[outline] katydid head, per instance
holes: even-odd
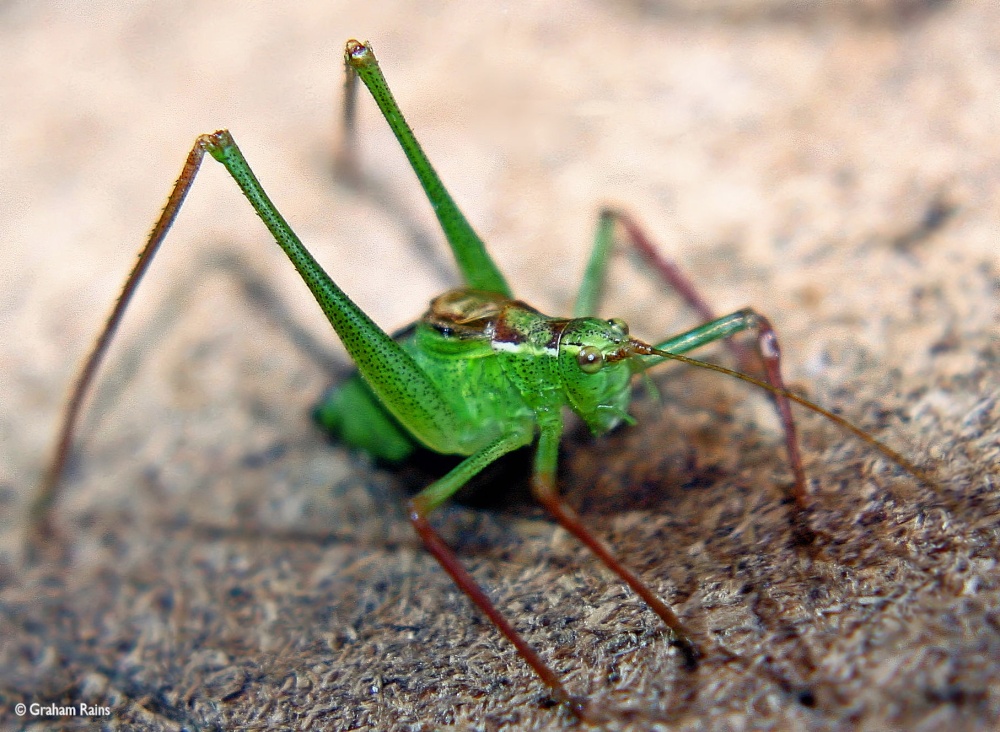
[[[627,324],[620,319],[579,318],[568,321],[559,339],[558,368],[563,390],[572,409],[585,421],[593,433],[600,434],[608,431],[623,421],[632,421],[627,412],[631,397],[630,379],[635,371],[630,362],[636,353],[634,347],[637,342],[630,338]]]

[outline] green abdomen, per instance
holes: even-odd
[[[399,462],[407,458],[417,445],[395,418],[384,409],[359,375],[355,373],[343,384],[333,388],[313,410],[312,417],[322,429],[347,446],[362,450],[377,459],[393,462]]]

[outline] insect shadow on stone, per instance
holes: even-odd
[[[675,264],[663,258],[628,214],[611,208],[601,212],[592,251],[571,318],[550,317],[514,298],[506,280],[436,174],[398,108],[369,45],[350,40],[345,51],[347,70],[345,121],[352,139],[358,78],[366,85],[408,158],[433,207],[463,277],[464,286],[436,297],[418,323],[393,337],[377,326],[326,274],[272,204],[227,129],[198,137],[166,204],[71,390],[52,460],[32,506],[29,544],[35,556],[58,543],[53,511],[81,407],[130,299],[177,215],[206,153],[223,165],[291,261],[350,354],[358,370],[314,410],[319,424],[346,444],[389,462],[404,461],[418,446],[462,459],[452,470],[417,493],[408,503],[408,517],[425,546],[459,587],[514,646],[547,687],[552,699],[579,717],[596,721],[602,713],[567,691],[560,678],[496,607],[432,526],[429,516],[473,477],[503,455],[535,444],[530,491],[562,527],[581,541],[662,619],[686,669],[694,670],[706,651],[667,604],[637,575],[620,563],[559,498],[556,481],[559,444],[568,407],[598,436],[633,420],[628,413],[633,378],[671,359],[737,378],[769,392],[777,407],[793,477],[790,499],[793,532],[803,544],[814,540],[806,521],[808,494],[790,403],[796,402],[848,430],[922,482],[937,485],[914,464],[852,424],[788,390],[782,381],[778,340],[767,318],[748,308],[718,318]],[[624,320],[595,317],[616,230],[702,318],[704,324],[652,345],[633,338]],[[755,354],[739,345],[731,345],[744,371],[760,369],[760,377],[689,358],[687,352],[745,331],[755,335]],[[739,657],[715,645],[710,652],[728,661]],[[349,156],[345,167],[357,166]]]

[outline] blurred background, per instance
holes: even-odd
[[[429,207],[394,139],[365,92],[359,96],[359,151],[368,189],[354,190],[335,177],[346,38],[370,39],[403,111],[460,206],[485,240],[520,298],[555,316],[570,312],[601,205],[623,206],[642,222],[665,254],[678,260],[721,314],[749,304],[770,317],[782,338],[787,380],[935,469],[948,491],[949,523],[926,527],[950,549],[918,559],[929,539],[910,522],[923,494],[913,492],[898,540],[903,574],[964,578],[909,597],[923,618],[954,611],[964,619],[947,639],[927,629],[885,641],[873,616],[846,611],[859,592],[882,610],[902,596],[859,529],[850,553],[805,574],[834,577],[801,613],[802,584],[779,593],[774,617],[804,623],[833,616],[808,654],[762,641],[777,632],[729,576],[709,602],[706,588],[732,557],[774,546],[799,567],[781,535],[783,460],[769,401],[701,374],[664,389],[667,408],[647,403],[633,442],[596,444],[575,431],[566,450],[566,493],[671,602],[685,602],[698,627],[729,634],[723,641],[750,657],[768,651],[818,705],[738,674],[679,702],[676,661],[649,615],[530,507],[511,516],[458,509],[452,538],[499,602],[529,627],[593,602],[593,629],[535,636],[573,688],[675,722],[754,712],[805,729],[861,720],[875,726],[996,721],[997,624],[982,593],[997,593],[983,558],[996,529],[998,283],[1000,11],[987,1],[848,0],[540,2],[4,3],[0,6],[0,446],[0,569],[9,626],[0,699],[113,699],[118,721],[153,728],[187,723],[260,726],[270,723],[348,728],[557,727],[567,719],[541,706],[539,684],[419,549],[400,511],[405,487],[420,479],[377,469],[317,436],[306,418],[310,404],[348,363],[305,290],[225,174],[209,161],[129,314],[83,421],[58,515],[75,546],[67,567],[25,570],[20,561],[27,503],[47,458],[67,389],[198,134],[227,126],[287,219],[341,286],[387,331],[407,324],[457,278]],[[626,317],[639,337],[658,339],[696,321],[629,257],[617,257],[603,314]],[[807,420],[807,464],[824,496],[871,470],[872,455],[817,420]],[[855,505],[839,493],[824,504],[848,532],[859,515],[898,516],[862,489]],[[728,515],[684,516],[722,500],[663,487],[690,484],[734,496],[733,480],[752,497]],[[704,556],[696,549],[720,522],[745,542]],[[795,581],[775,566],[752,586]],[[629,641],[620,653],[606,646],[624,627]],[[569,570],[547,565],[552,551],[568,555]],[[937,662],[918,650],[934,642],[945,649]],[[649,538],[659,527],[673,527],[669,543]],[[980,537],[959,552],[953,533]],[[853,657],[874,644],[873,662]]]

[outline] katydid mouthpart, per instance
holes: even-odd
[[[175,219],[206,152],[224,166],[299,273],[353,359],[358,371],[315,409],[318,422],[345,443],[388,461],[403,461],[417,446],[465,458],[453,469],[409,500],[409,518],[425,546],[460,588],[515,647],[548,688],[553,699],[581,717],[590,717],[585,701],[571,695],[557,675],[494,605],[431,524],[428,517],[476,474],[506,453],[535,444],[531,491],[563,528],[583,542],[662,619],[687,668],[694,669],[705,651],[672,610],[637,575],[622,565],[559,498],[556,482],[558,451],[566,410],[572,411],[598,436],[632,420],[628,413],[633,377],[671,359],[735,377],[768,391],[777,406],[793,478],[792,499],[793,528],[809,539],[804,512],[808,505],[806,481],[790,405],[794,401],[848,430],[922,482],[935,483],[910,461],[842,418],[789,391],[782,381],[778,341],[768,319],[748,308],[718,318],[675,264],[663,258],[630,216],[609,208],[600,215],[594,245],[571,318],[553,318],[514,298],[506,280],[436,174],[398,108],[369,45],[352,40],[346,44],[346,145],[352,137],[358,78],[365,84],[403,149],[436,214],[463,277],[464,286],[437,297],[415,325],[393,338],[377,325],[325,273],[268,198],[228,130],[198,136],[166,204],[71,390],[52,460],[32,506],[30,538],[36,550],[54,538],[53,510],[80,411],[106,350],[141,279]],[[653,345],[634,339],[623,320],[590,317],[597,309],[612,247],[618,231],[706,323]],[[687,357],[687,352],[745,331],[755,334],[756,354],[733,344],[744,371],[760,369],[761,378]],[[734,659],[726,650],[717,647],[712,651]]]

